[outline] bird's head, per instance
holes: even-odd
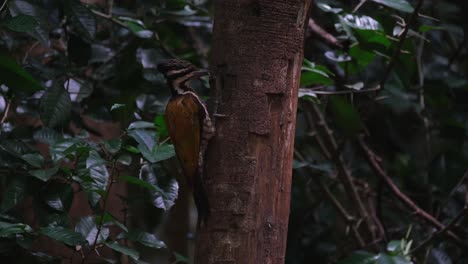
[[[189,62],[183,60],[177,59],[172,59],[162,63],[158,64],[157,68],[165,77],[170,87],[175,94],[181,94],[187,91],[193,91],[189,84],[189,82],[193,80],[209,74],[209,72],[205,70],[198,68]]]

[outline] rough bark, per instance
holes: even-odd
[[[211,216],[198,233],[196,264],[224,263],[274,263],[283,264],[286,245],[289,210],[295,123],[297,103],[297,94],[303,55],[304,30],[312,0],[217,0],[215,6],[212,70],[216,77],[215,97],[217,98],[216,135],[210,144],[207,155],[205,180],[211,205]]]

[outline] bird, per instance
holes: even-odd
[[[165,117],[169,136],[173,143],[177,157],[180,163],[188,185],[193,194],[194,201],[197,208],[198,215],[197,224],[198,228],[204,223],[210,214],[210,207],[203,180],[204,159],[206,150],[209,142],[215,133],[215,129],[207,108],[205,104],[190,85],[191,81],[199,79],[203,76],[209,75],[209,71],[198,68],[189,62],[179,59],[171,59],[157,65],[157,68],[165,77],[172,95],[167,104],[165,112]]]

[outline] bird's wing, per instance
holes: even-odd
[[[177,156],[181,164],[184,174],[187,179],[189,185],[192,189],[196,176],[197,178],[202,125],[203,115],[203,108],[200,107],[199,99],[194,94],[186,94],[172,98],[168,103],[166,109],[166,121],[169,134],[173,142]]]

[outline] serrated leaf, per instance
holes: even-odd
[[[139,259],[139,255],[138,251],[135,250],[121,245],[117,242],[108,242],[110,243],[105,243],[105,245],[114,250],[118,252],[128,256],[137,261]]]
[[[60,141],[49,147],[51,157],[54,162],[58,162],[69,154],[74,150],[75,150],[76,145],[76,141],[71,139],[64,139],[66,140]]]
[[[51,127],[55,127],[62,124],[67,121],[70,115],[72,106],[70,97],[68,92],[64,88],[54,85],[46,91],[41,100],[40,107],[40,111],[41,119],[46,126]]]
[[[11,30],[18,32],[22,32],[24,33],[32,31],[39,25],[35,18],[31,16],[27,15],[20,14],[7,20],[3,23],[4,26]]]
[[[90,169],[91,168],[102,165],[106,164],[106,161],[100,157],[100,156],[97,151],[93,150],[89,152],[89,155],[86,161],[86,168]]]
[[[29,93],[32,93],[43,89],[39,82],[35,79],[9,56],[0,52],[0,85],[3,84],[9,87],[12,91],[17,91],[17,90]]]
[[[19,223],[9,223],[1,221],[0,222],[0,237],[14,237],[16,234],[20,234],[32,232],[32,228],[29,226],[25,224]]]
[[[347,26],[363,30],[382,30],[382,28],[378,21],[372,18],[373,17],[365,16],[366,15],[361,16],[350,14],[348,14],[342,17],[340,15],[340,20],[344,22]]]
[[[44,127],[39,130],[35,132],[33,136],[34,140],[50,145],[52,145],[62,137],[54,130],[50,128]]]
[[[109,178],[109,172],[104,164],[99,165],[100,161],[99,162],[100,157],[96,157],[90,158],[85,156],[81,156],[78,160],[76,167],[77,172],[78,176],[73,178],[78,182],[79,182],[83,189],[86,193],[88,197],[89,203],[93,206],[95,206],[106,192],[108,184]]]
[[[40,229],[40,233],[49,237],[53,239],[64,243],[70,246],[81,245],[82,245],[85,240],[84,238],[81,234],[70,229],[65,228],[60,226],[48,226],[50,227],[45,227]]]
[[[26,185],[24,181],[24,179],[15,178],[8,186],[4,192],[2,197],[1,206],[2,212],[8,211],[14,207],[23,200],[24,197],[26,192]]]
[[[410,13],[414,12],[414,8],[405,0],[371,0],[375,2],[386,6],[397,10],[403,12]]]
[[[101,243],[107,239],[110,233],[110,230],[106,227],[101,226],[100,231],[98,236],[96,240],[96,238],[99,229],[94,220],[94,216],[84,216],[86,217],[82,217],[75,227],[75,231],[80,233],[86,240],[90,246],[94,246],[95,239],[97,244]]]
[[[65,13],[69,18],[73,26],[88,39],[94,39],[96,32],[96,23],[95,18],[93,14],[84,4],[77,0],[67,0],[65,7]]]
[[[49,30],[48,25],[47,12],[43,9],[38,6],[31,3],[27,1],[19,0],[13,0],[15,1],[10,1],[9,5],[9,9],[12,16],[16,17],[20,15],[26,15],[31,17],[35,19],[38,24],[33,29],[28,31],[27,33],[38,40],[42,42],[43,45],[48,46],[49,38]]]
[[[58,172],[59,168],[57,167],[52,167],[54,168],[39,170],[32,170],[28,171],[29,174],[37,178],[42,181],[46,182],[47,181]]]

